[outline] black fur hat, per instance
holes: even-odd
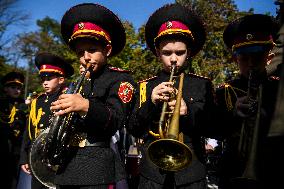
[[[37,54],[35,58],[35,64],[39,70],[39,71],[41,75],[52,74],[58,74],[63,76],[68,77],[72,76],[74,74],[74,70],[71,64],[67,62],[62,58],[57,55],[47,52],[41,52]]]
[[[167,4],[157,10],[151,15],[146,24],[145,31],[145,36],[147,44],[151,51],[156,55],[156,46],[159,40],[157,39],[170,35],[179,35],[183,37],[187,40],[187,44],[191,51],[190,54],[191,57],[195,55],[202,49],[206,39],[206,33],[203,22],[201,21],[200,17],[196,15],[194,11],[186,7],[179,4]]]
[[[228,49],[234,52],[239,51],[242,49],[246,51],[255,51],[263,49],[267,47],[272,48],[277,38],[277,34],[279,27],[275,19],[274,20],[271,16],[259,14],[255,14],[251,15],[248,15],[237,19],[230,23],[225,29],[223,35],[223,39],[225,44]],[[243,48],[246,47],[246,50]]]
[[[24,79],[25,79],[23,74],[18,72],[12,71],[14,72],[10,72],[4,76],[1,80],[1,84],[4,86],[7,86],[13,84],[24,85]]]
[[[98,40],[102,40],[107,43],[111,44],[112,48],[112,53],[111,51],[110,56],[117,54],[122,51],[125,45],[126,39],[125,29],[124,29],[123,25],[117,16],[111,11],[102,5],[90,3],[84,3],[75,6],[69,9],[64,15],[61,21],[61,33],[65,42],[67,43],[72,50],[74,50],[73,40],[84,37],[85,38],[90,38]]]

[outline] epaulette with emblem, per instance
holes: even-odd
[[[221,89],[226,87],[230,84],[226,83],[222,83],[224,84],[220,84],[216,86],[216,89]]]
[[[211,81],[211,79],[205,76],[199,75],[192,73],[188,73],[188,75],[198,78],[205,79]]]
[[[42,97],[44,97],[45,93],[39,93],[37,97],[32,100],[30,107],[30,112],[28,122],[28,131],[29,137],[31,140],[37,137],[38,131],[39,133],[38,124],[40,120],[43,113],[42,108],[37,108],[37,106],[36,104],[38,99]],[[34,137],[32,134],[32,127],[33,127],[35,131],[34,133]]]
[[[154,79],[158,77],[156,76],[154,76],[140,81],[137,82],[140,83],[141,83],[149,81]]]
[[[38,94],[35,99],[37,99],[44,96],[45,95],[47,94],[43,92],[42,92]]]
[[[246,91],[243,90],[239,88],[235,87],[229,82],[221,84],[216,87],[217,90],[224,91],[221,93],[224,93],[224,98],[226,105],[228,111],[231,111],[233,108],[234,107],[232,98],[236,98],[238,97],[238,93],[241,93],[246,94]]]
[[[138,81],[138,83],[140,86],[140,103],[139,108],[141,107],[142,103],[143,103],[147,100],[146,97],[146,92],[147,88],[146,86],[148,82],[149,81],[154,79],[158,77],[156,76],[152,76],[154,77],[151,77],[147,79],[140,81]]]
[[[280,77],[275,76],[271,76],[270,75],[269,80],[280,80]]]
[[[122,68],[113,67],[109,67],[109,69],[115,71],[129,73],[133,71],[128,70],[120,69]]]

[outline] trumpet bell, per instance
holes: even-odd
[[[171,139],[160,139],[151,143],[148,148],[147,153],[149,159],[158,167],[164,170],[169,171],[178,171],[183,169],[187,167],[191,164],[192,160],[192,154],[193,154],[189,147],[182,143],[177,140]]]
[[[49,188],[54,189],[57,187],[54,183],[55,176],[57,169],[57,167],[49,164],[48,163],[45,157],[44,148],[46,141],[46,136],[49,132],[49,128],[47,128],[39,134],[35,141],[33,143],[30,150],[29,156],[30,168],[34,177],[44,185]]]

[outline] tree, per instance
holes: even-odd
[[[5,55],[5,47],[12,41],[12,37],[10,36],[5,35],[10,26],[15,25],[23,25],[28,18],[29,17],[28,15],[14,9],[14,4],[18,1],[14,0],[1,0],[0,3],[0,54],[2,57],[4,53]]]
[[[38,52],[48,52],[56,54],[66,59],[69,63],[74,64],[74,67],[78,68],[77,59],[76,55],[66,46],[61,36],[60,29],[60,24],[55,20],[49,17],[45,17],[45,18],[41,20],[37,20],[37,25],[39,26],[39,30],[32,32],[27,33],[23,33],[17,36],[17,40],[15,40],[13,46],[18,48],[13,49],[21,56],[21,58],[27,61],[27,72],[26,77],[28,77],[28,91],[36,91],[38,92],[42,90],[40,83],[41,83],[37,75],[38,71],[34,63],[34,58]],[[77,77],[79,73],[78,71]]]
[[[144,39],[145,27],[144,25],[138,30],[137,34],[133,26],[129,21],[123,22],[126,32],[126,40],[127,38],[126,44],[122,52],[109,60],[109,63],[117,67],[132,71],[132,74],[135,80],[137,81],[153,76],[161,68],[156,58],[149,49],[146,48],[146,43]]]
[[[186,6],[196,11],[198,15],[201,15],[205,24],[207,31],[207,39],[203,49],[191,62],[193,69],[197,74],[206,76],[212,79],[215,84],[217,85],[223,82],[230,77],[234,75],[231,74],[237,69],[235,64],[230,64],[232,63],[231,56],[223,41],[223,32],[225,28],[229,23],[235,19],[245,15],[254,13],[252,8],[249,12],[240,12],[235,4],[233,0],[176,0],[176,2]]]
[[[134,71],[134,77],[137,81],[151,77],[156,75],[158,71],[162,70],[162,65],[156,57],[150,50],[147,46],[145,39],[145,25],[144,25],[139,28],[137,35],[139,42],[139,50],[136,50],[135,61],[131,62],[131,67]]]
[[[28,15],[14,9],[14,4],[18,1],[14,0],[1,0],[0,3],[0,71],[0,77],[4,76],[7,73],[11,71],[24,71],[21,69],[19,69],[17,64],[19,57],[17,54],[13,54],[9,45],[10,45],[13,38],[12,36],[7,36],[7,32],[10,27],[15,25],[19,26],[23,25],[28,18]],[[8,63],[8,62],[12,63],[11,65],[6,63]]]

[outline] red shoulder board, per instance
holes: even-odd
[[[132,71],[129,70],[125,70],[120,68],[114,67],[109,67],[110,70],[121,72],[125,72],[128,73]]]
[[[140,83],[141,83],[152,80],[158,77],[156,76],[152,76],[154,77],[150,77],[150,78],[139,81],[137,82]]]
[[[127,103],[131,101],[133,95],[134,87],[128,82],[122,82],[120,85],[118,92],[118,96],[119,96],[123,103]]]
[[[192,73],[188,73],[188,75],[198,78],[206,79],[207,80],[211,81],[211,79],[207,77],[199,75]]]
[[[270,76],[269,79],[272,80],[280,80],[280,77],[274,76]]]

